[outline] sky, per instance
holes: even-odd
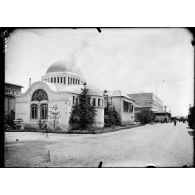
[[[171,111],[172,115],[177,116],[186,116],[188,113],[189,104],[193,105],[194,90],[194,50],[191,44],[192,36],[187,29],[179,28],[116,28],[105,29],[103,27],[100,34],[95,28],[87,29],[82,29],[42,28],[44,29],[35,28],[33,29],[17,29],[10,34],[7,44],[5,56],[5,81],[8,82],[18,84],[23,86],[22,92],[25,92],[29,86],[29,77],[32,83],[41,80],[41,76],[45,75],[46,71],[52,63],[61,60],[72,60],[74,64],[80,68],[86,81],[102,90],[121,90],[128,94],[140,92],[153,92],[160,98],[167,107],[167,111]]]

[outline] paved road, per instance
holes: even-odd
[[[6,132],[5,137],[5,165],[15,167],[46,167],[44,166],[53,167],[97,167],[101,160],[103,163],[103,167],[144,167],[151,163],[161,167],[180,167],[184,165],[191,166],[193,165],[193,141],[192,130],[187,128],[187,124],[177,123],[176,128],[173,124],[160,124],[148,125],[119,131],[110,133],[90,135],[55,134],[51,134],[47,137],[41,133],[26,133]],[[50,162],[48,162],[48,150],[50,155]],[[19,139],[18,143],[15,139]]]

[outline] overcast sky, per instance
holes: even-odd
[[[173,29],[150,29],[143,28],[131,29],[102,29],[101,34],[95,29],[17,29],[10,35],[7,46],[7,51],[5,57],[5,81],[25,86],[21,92],[25,92],[28,88],[30,76],[33,82],[41,80],[41,76],[44,76],[49,66],[56,61],[70,59],[80,68],[87,82],[101,89],[114,90],[120,89],[127,93],[142,92],[154,92],[163,102],[167,107],[167,111],[171,110],[172,115],[188,115],[189,104],[193,105],[193,58],[193,48],[191,44],[192,36],[186,29],[181,29],[177,28]]]

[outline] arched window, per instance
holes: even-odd
[[[38,117],[38,106],[36,104],[32,104],[31,107],[31,118],[33,119],[37,119]]]
[[[48,117],[48,105],[46,104],[41,104],[40,111],[40,118],[43,119],[47,119]]]
[[[37,101],[48,100],[48,98],[47,94],[44,90],[40,89],[39,89],[35,91],[32,97],[32,100],[30,101]]]

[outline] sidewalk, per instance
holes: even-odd
[[[73,130],[68,132],[58,131],[49,131],[46,133],[55,133],[60,134],[58,133],[65,134],[98,134],[112,132],[120,130],[133,128],[141,126],[143,126],[143,124],[134,124],[132,125],[119,126],[109,127],[105,127],[101,129],[97,129],[92,132],[89,132],[89,130]],[[5,130],[5,132],[44,132],[40,130],[32,130],[30,131],[25,129],[21,130],[17,130],[13,128],[8,128],[10,129]]]

